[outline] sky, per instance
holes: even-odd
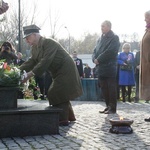
[[[58,38],[72,36],[76,38],[81,38],[84,34],[88,32],[92,34],[95,33],[101,33],[101,23],[105,20],[110,20],[112,24],[112,30],[117,34],[132,34],[135,32],[139,34],[140,38],[143,36],[145,29],[144,13],[150,9],[150,0],[20,0],[22,5],[27,5],[26,13],[29,13],[29,10],[33,10],[32,6],[34,1],[38,6],[38,14],[36,24],[38,25],[42,25],[41,34],[45,36],[50,36],[51,32],[50,23],[49,18],[50,20],[50,12],[53,20],[59,16],[57,24],[57,29],[58,35],[57,33]],[[18,0],[3,0],[8,3],[10,7],[9,9],[18,5]],[[9,13],[10,10],[6,12]]]

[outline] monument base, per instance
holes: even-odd
[[[17,109],[1,110],[0,113],[0,138],[13,137],[35,136],[38,135],[57,134],[59,133],[59,114],[62,110],[57,108],[51,107],[47,105],[34,101],[26,100],[18,100],[18,107]]]
[[[17,97],[18,89],[20,88],[16,87],[0,87],[0,110],[3,109],[12,109],[17,108]]]

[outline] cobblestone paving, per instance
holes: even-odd
[[[60,127],[59,129],[60,135],[52,135],[34,136],[19,138],[21,137],[7,138],[0,139],[0,150],[150,150],[150,123],[144,121],[144,118],[150,117],[150,104],[144,103],[126,103],[118,102],[118,107],[117,114],[109,115],[99,113],[99,110],[103,110],[105,107],[105,103],[101,101],[101,102],[95,101],[97,102],[81,101],[72,101],[73,108],[76,115],[77,121],[73,123],[66,127]],[[134,123],[131,125],[133,130],[133,134],[113,134],[109,132],[110,126],[109,119],[119,115],[125,118],[133,119]],[[39,103],[47,103],[47,101],[39,101]]]

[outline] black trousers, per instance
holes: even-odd
[[[45,72],[41,77],[35,76],[36,87],[37,86],[39,86],[40,90],[40,92],[43,96],[46,95],[47,97],[47,93],[50,86],[52,82],[52,78],[50,74],[51,73]]]
[[[106,107],[107,107],[112,111],[116,112],[117,102],[117,94],[116,85],[117,85],[116,81],[116,77],[99,77],[99,81],[102,93],[106,103]]]
[[[136,96],[135,97],[137,102],[139,99],[139,73],[136,73],[135,76],[136,88]]]

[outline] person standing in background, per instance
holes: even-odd
[[[23,56],[21,52],[17,52],[17,58],[15,64],[15,65],[19,65],[19,66],[23,64],[23,63],[26,61],[22,59]]]
[[[94,63],[98,66],[98,76],[99,82],[101,89],[102,93],[106,103],[106,108],[102,111],[98,111],[101,113],[109,114],[114,113],[116,113],[117,101],[116,81],[117,69],[117,57],[120,45],[119,38],[111,29],[111,22],[106,20],[101,24],[101,28],[102,34],[98,41],[93,53],[92,59]]]
[[[140,61],[140,85],[139,83],[140,87],[139,86],[140,90],[140,99],[145,99],[143,100],[149,101],[150,99],[150,10],[144,13],[145,17],[146,27],[146,31],[142,39],[141,46],[141,51],[140,56],[141,54]],[[148,118],[147,118],[144,120],[150,122],[150,117]]]
[[[75,50],[72,55],[72,57],[77,67],[79,74],[80,77],[83,78],[83,66],[82,59],[79,59],[77,56],[77,52]]]
[[[84,78],[91,78],[91,69],[88,64],[84,64],[86,65],[84,68]]]
[[[127,93],[128,97],[128,102],[131,102],[131,96],[132,86],[136,85],[135,84],[134,71],[134,56],[132,52],[130,51],[131,49],[131,45],[128,43],[124,43],[122,47],[122,53],[121,51],[118,55],[118,63],[120,67],[119,68],[119,84],[122,91],[122,94],[123,102],[127,101],[126,100],[125,98]],[[127,90],[126,88],[127,86]]]

